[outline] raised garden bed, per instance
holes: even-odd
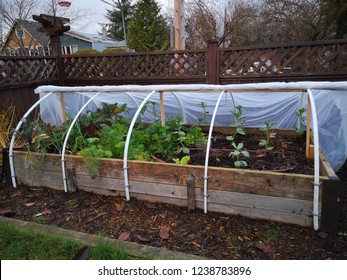
[[[188,206],[188,210],[199,208],[209,211],[220,212],[301,225],[336,231],[338,207],[339,189],[338,179],[319,148],[316,108],[313,101],[312,92],[308,90],[307,123],[304,114],[306,109],[299,106],[298,111],[292,113],[297,121],[296,134],[291,131],[275,131],[273,123],[262,119],[264,126],[244,132],[245,121],[241,105],[236,105],[233,94],[229,93],[233,103],[231,126],[225,127],[213,126],[220,99],[229,92],[224,91],[219,94],[211,121],[205,121],[208,114],[204,102],[199,103],[201,118],[194,119],[201,124],[207,124],[213,128],[214,135],[203,135],[197,126],[185,126],[186,115],[181,100],[168,88],[164,88],[175,97],[180,105],[183,116],[166,118],[164,107],[164,92],[162,88],[154,90],[147,94],[140,105],[133,99],[137,106],[136,112],[130,112],[131,120],[125,118],[128,113],[126,106],[108,103],[103,108],[99,104],[84,115],[80,115],[89,104],[103,93],[103,89],[90,88],[96,92],[86,100],[74,119],[69,118],[64,99],[67,95],[84,89],[70,87],[67,94],[63,88],[58,90],[58,96],[60,100],[62,120],[58,121],[61,125],[54,127],[42,121],[25,125],[21,131],[16,130],[22,140],[28,140],[30,152],[14,151],[14,167],[11,171],[13,184],[17,181],[30,186],[43,186],[72,191],[79,189],[107,195],[124,195],[128,200],[132,197],[153,202],[168,203],[181,206]],[[144,122],[144,112],[151,106],[153,115],[149,124]],[[294,142],[300,142],[299,148],[295,149],[299,154],[286,154]],[[155,102],[150,100],[151,96],[157,93],[160,98],[160,116]],[[306,139],[297,141],[299,135],[303,133],[303,123],[307,124]],[[291,91],[296,92],[298,98],[304,98],[304,91],[294,87]],[[106,88],[106,90],[114,90],[130,96],[123,88]],[[314,149],[314,165],[306,160]],[[53,91],[41,96],[40,102],[51,96]],[[206,152],[210,157],[210,162],[205,162]],[[261,128],[263,136],[255,136]],[[227,146],[216,145],[223,140]],[[264,90],[264,85],[254,90]],[[282,134],[290,139],[277,137]],[[311,111],[313,129],[311,134]],[[320,168],[318,173],[318,161],[320,161]],[[182,90],[189,90],[183,86]],[[50,91],[56,89],[46,88]]]
[[[219,167],[208,167],[208,211],[220,212],[307,226],[312,226],[313,192],[313,175],[304,174]],[[180,165],[172,163],[156,162],[128,161],[129,168],[128,172],[130,184],[130,196],[152,202],[168,203],[180,206],[187,206],[191,209],[204,207],[204,167],[195,165]],[[114,195],[124,195],[124,183],[123,160],[115,159],[102,159],[98,174],[95,179],[91,178],[85,164],[85,158],[78,156],[65,156],[68,179],[68,189],[72,191],[79,189],[99,194]],[[63,186],[61,166],[61,155],[33,153],[34,152],[14,151],[14,158],[17,180],[25,185],[53,188],[59,190],[63,190]],[[321,168],[321,183],[319,199],[320,226],[330,227],[335,222],[331,219],[337,208],[329,202],[334,194],[336,176],[322,152],[320,156]],[[221,132],[227,128],[215,128]]]

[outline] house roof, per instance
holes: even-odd
[[[120,47],[125,46],[125,41],[116,41],[114,40],[99,34],[85,33],[83,32],[69,31],[63,34],[83,40],[93,43],[100,43],[114,46],[115,47]]]
[[[49,37],[43,33],[39,32],[37,29],[42,26],[41,23],[35,21],[31,21],[27,20],[18,19],[16,20],[29,34],[43,46],[47,46],[47,45],[49,41]]]
[[[102,35],[72,31],[68,31],[63,34],[65,35],[77,38],[88,42],[95,43],[99,43],[107,46],[108,47],[125,47],[125,41],[116,41]],[[18,19],[15,21],[22,26],[37,42],[43,46],[47,46],[50,40],[48,35],[38,31],[38,28],[42,26],[40,22]]]

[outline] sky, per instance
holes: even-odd
[[[102,26],[98,23],[105,24],[109,22],[105,17],[107,13],[107,9],[112,9],[112,6],[105,3],[100,0],[70,0],[71,4],[70,8],[79,9],[87,9],[91,11],[91,14],[82,21],[84,22],[74,23],[70,24],[72,30],[79,31],[79,32],[96,33],[101,32]],[[156,0],[161,6],[163,10],[167,10],[168,5],[173,5],[173,0]],[[113,0],[105,0],[108,2],[113,3]]]

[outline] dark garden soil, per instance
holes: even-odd
[[[304,138],[295,138],[277,135],[275,141],[272,138],[268,146],[274,148],[271,150],[267,150],[259,146],[260,139],[264,139],[264,136],[256,135],[249,135],[245,136],[237,135],[236,142],[243,144],[243,150],[248,151],[251,157],[243,157],[239,159],[247,162],[247,166],[246,168],[254,170],[263,170],[280,172],[306,174],[313,175],[314,165],[312,160],[306,160],[305,153]],[[209,158],[209,166],[233,168],[236,160],[235,156],[229,154],[236,149],[231,146],[231,141],[227,140],[225,136],[221,135],[214,135],[215,141],[212,142]],[[191,159],[189,164],[198,165],[205,165],[205,155],[206,147],[199,148],[190,148],[190,153]]]
[[[339,218],[339,231],[335,234],[318,231],[298,226],[245,218],[240,216],[227,215],[215,213],[204,214],[201,209],[189,213],[187,209],[165,204],[151,203],[138,200],[133,198],[127,203],[123,197],[115,197],[98,195],[81,191],[70,193],[42,188],[32,188],[25,186],[21,186],[16,189],[6,186],[0,188],[0,215],[22,220],[32,221],[87,233],[100,235],[106,237],[130,241],[171,250],[183,252],[214,259],[347,259],[347,164],[338,173],[343,185],[342,189],[341,212]],[[252,156],[246,160],[250,168],[255,169],[277,170],[283,172],[312,173],[312,162],[306,160],[302,148],[295,148],[295,142],[278,136],[279,140],[274,150],[265,154],[259,148],[259,139],[252,137],[253,144],[244,142],[244,146],[248,148]],[[230,152],[230,141],[226,141],[223,153],[216,149],[216,144],[212,145],[210,161],[211,165],[223,166],[226,162],[229,167],[233,166],[233,159],[228,156]],[[199,147],[191,150],[192,160],[191,164],[200,164],[198,155],[200,152]],[[295,155],[291,151],[298,149],[302,156]]]

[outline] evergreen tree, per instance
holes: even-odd
[[[136,3],[134,12],[133,16],[129,22],[128,29],[128,47],[137,51],[148,51],[163,50],[167,49],[169,45],[168,30],[166,22],[164,18],[160,13],[160,8],[155,0],[141,0]]]
[[[113,0],[115,9],[107,11],[107,16],[106,14],[107,19],[112,23],[108,25],[108,33],[110,37],[118,41],[125,40],[124,35],[123,20],[122,16],[123,18],[122,12],[124,15],[124,20],[126,32],[127,34],[127,29],[128,23],[133,13],[133,7],[131,4],[131,0],[116,0],[118,1],[114,1]]]
[[[323,13],[326,25],[328,26],[332,26],[334,30],[334,38],[339,39],[347,36],[347,4],[346,0],[323,0]]]

